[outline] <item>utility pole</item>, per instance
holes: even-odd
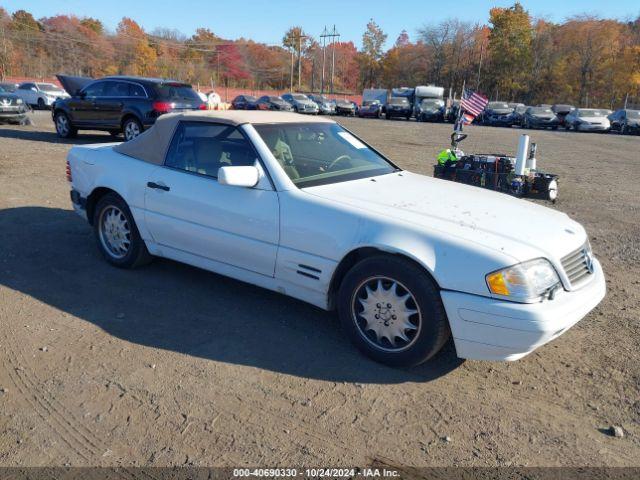
[[[294,65],[294,50],[292,47],[291,52],[291,64],[290,83],[290,92],[293,92],[293,85]]]
[[[481,73],[483,57],[484,41],[482,41],[481,45],[480,54],[479,65],[478,70],[476,87],[476,91],[478,91],[480,86]]]
[[[331,74],[330,89],[330,93],[333,94],[334,92],[334,82],[335,60],[335,39],[340,37],[340,33],[337,33],[335,25],[334,25],[331,33],[332,43],[331,41],[332,49],[332,61]]]
[[[322,65],[321,88],[320,92],[321,96],[324,92],[325,80],[325,72],[326,50],[326,38],[330,35],[325,25],[323,32],[320,36],[322,40],[322,45],[323,43],[322,50],[323,52]]]
[[[307,38],[309,37],[300,33],[298,35],[298,91],[300,91],[301,87],[301,66],[302,54],[301,50],[302,46],[302,40]]]

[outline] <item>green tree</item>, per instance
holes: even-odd
[[[500,97],[506,100],[518,98],[527,92],[529,84],[532,60],[532,45],[533,31],[529,14],[520,3],[516,3],[510,8],[494,8],[490,10],[490,20],[489,51],[490,59],[489,66],[490,78],[493,91],[487,93]]]

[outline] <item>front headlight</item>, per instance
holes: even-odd
[[[23,103],[23,100],[21,98],[17,98],[19,99],[16,99],[16,104],[19,105]]]
[[[490,292],[495,295],[511,300],[521,302],[531,302],[540,300],[547,294],[554,291],[556,287],[560,284],[560,280],[554,268],[548,260],[540,258],[512,266],[486,275],[486,282]]]

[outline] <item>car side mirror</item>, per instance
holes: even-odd
[[[258,184],[260,177],[259,170],[254,166],[226,166],[220,168],[218,171],[218,183],[222,185],[236,186],[238,187],[253,188]]]
[[[30,90],[34,92],[37,92],[37,88],[35,87],[31,87]]]
[[[80,98],[84,98],[86,95],[86,93],[79,89],[78,88],[75,92],[75,96],[79,97]]]

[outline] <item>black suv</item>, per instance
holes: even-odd
[[[62,138],[74,137],[79,129],[108,131],[114,136],[124,133],[125,141],[135,138],[147,128],[153,125],[158,117],[165,113],[189,110],[205,109],[206,105],[189,84],[168,80],[147,78],[115,76],[96,79],[58,75],[59,80],[71,98],[56,100],[52,108],[52,115],[58,135]]]

